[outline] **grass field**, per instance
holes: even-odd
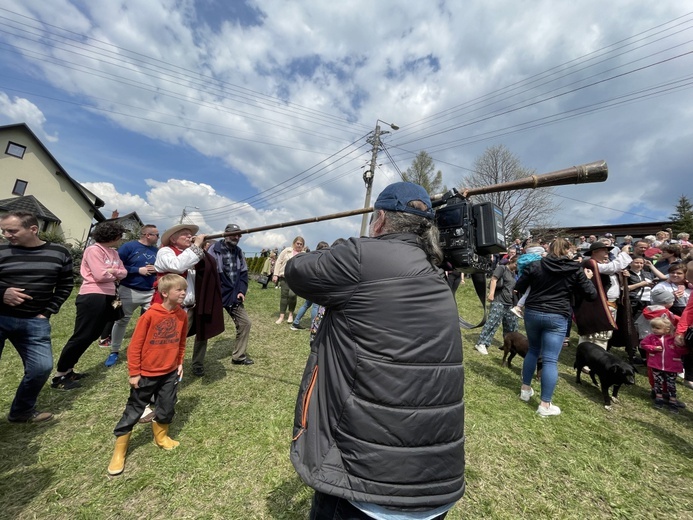
[[[233,325],[227,316],[227,332],[209,342],[206,377],[194,378],[188,369],[183,381],[171,434],[182,446],[169,453],[154,447],[150,426],[138,424],[133,433],[124,474],[113,479],[105,474],[114,443],[112,431],[123,410],[128,394],[126,365],[122,362],[108,370],[102,364],[108,352],[93,345],[76,368],[91,374],[81,389],[64,392],[45,387],[39,399],[39,409],[55,412],[55,420],[39,425],[16,425],[0,419],[0,518],[19,519],[201,518],[206,519],[307,519],[312,492],[296,477],[288,457],[295,398],[308,350],[308,332],[291,332],[287,324],[275,325],[280,291],[264,290],[253,282],[246,306],[253,320],[249,353],[257,363],[249,367],[231,365]],[[621,401],[610,413],[603,408],[600,392],[590,384],[576,385],[572,366],[576,341],[562,352],[555,402],[563,411],[562,416],[543,419],[536,416],[536,396],[527,405],[518,399],[520,360],[510,369],[500,366],[499,334],[489,356],[481,356],[472,348],[479,331],[464,332],[466,378],[467,494],[448,516],[452,519],[660,518],[693,519],[693,414],[687,410],[678,416],[652,408],[646,378],[639,375],[636,386],[622,388]],[[0,411],[6,415],[21,375],[21,361],[8,343],[0,362]],[[72,298],[52,320],[55,359],[73,329],[74,307]],[[469,283],[457,292],[461,314],[470,321],[482,311]],[[693,403],[691,390],[680,388],[680,399]]]

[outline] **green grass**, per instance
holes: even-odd
[[[287,324],[275,325],[280,291],[262,290],[253,282],[246,306],[253,320],[249,353],[257,363],[250,367],[232,365],[233,324],[227,316],[227,332],[209,342],[206,378],[185,374],[170,435],[182,444],[170,453],[154,447],[149,425],[138,425],[133,432],[124,474],[113,479],[105,474],[115,440],[111,432],[123,410],[128,395],[127,374],[124,362],[109,370],[102,366],[108,351],[93,345],[76,368],[91,373],[83,388],[64,393],[45,387],[39,399],[39,409],[55,412],[57,418],[41,425],[14,425],[0,419],[0,518],[81,519],[133,518],[306,519],[312,493],[296,476],[288,458],[295,399],[308,350],[308,332],[291,332]],[[520,359],[511,370],[501,366],[500,335],[485,357],[472,349],[479,331],[464,332],[466,379],[467,495],[448,515],[449,519],[660,518],[693,519],[693,415],[688,410],[678,416],[652,409],[646,377],[639,376],[635,387],[623,387],[620,402],[611,413],[603,408],[600,392],[590,384],[575,385],[572,364],[575,344],[562,352],[555,402],[564,410],[562,416],[543,419],[536,416],[536,397],[528,405],[518,400]],[[15,350],[7,343],[0,364],[0,410],[6,415],[23,370]],[[74,307],[72,298],[52,320],[55,359],[73,329]],[[481,314],[469,283],[457,293],[462,315],[470,321]],[[680,397],[693,403],[691,390],[680,388]]]

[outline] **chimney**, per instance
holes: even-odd
[[[117,209],[112,212],[111,219],[115,219],[119,217],[119,213]]]

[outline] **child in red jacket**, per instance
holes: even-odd
[[[173,449],[180,444],[168,436],[169,425],[175,413],[174,406],[177,399],[177,385],[183,374],[183,361],[187,331],[187,314],[179,307],[185,297],[187,281],[178,274],[167,274],[159,279],[157,288],[163,299],[162,303],[154,303],[138,321],[127,352],[131,391],[125,410],[114,431],[116,442],[114,453],[108,468],[109,475],[122,474],[131,431],[154,394],[157,399],[156,414],[152,426],[155,443],[160,447],[167,450]]]
[[[678,402],[676,396],[676,375],[683,370],[681,355],[686,353],[686,349],[675,345],[672,333],[672,324],[665,316],[650,320],[650,326],[653,332],[641,341],[641,347],[648,353],[647,360],[647,365],[652,371],[654,377],[655,407],[660,408],[664,407],[663,390],[663,385],[665,382],[669,396],[669,406],[672,412],[678,413],[678,407],[684,407],[683,403]]]

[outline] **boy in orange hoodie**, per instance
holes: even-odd
[[[181,309],[180,305],[185,297],[187,281],[178,274],[169,274],[161,277],[157,286],[164,302],[153,304],[138,321],[127,352],[129,376],[131,392],[122,417],[114,429],[116,440],[114,453],[108,468],[109,475],[117,475],[123,472],[126,454],[131,432],[153,395],[157,397],[156,415],[152,425],[155,443],[160,447],[167,450],[173,449],[180,444],[168,436],[169,425],[175,413],[174,406],[177,399],[177,386],[183,375],[183,361],[187,331],[187,313]]]

